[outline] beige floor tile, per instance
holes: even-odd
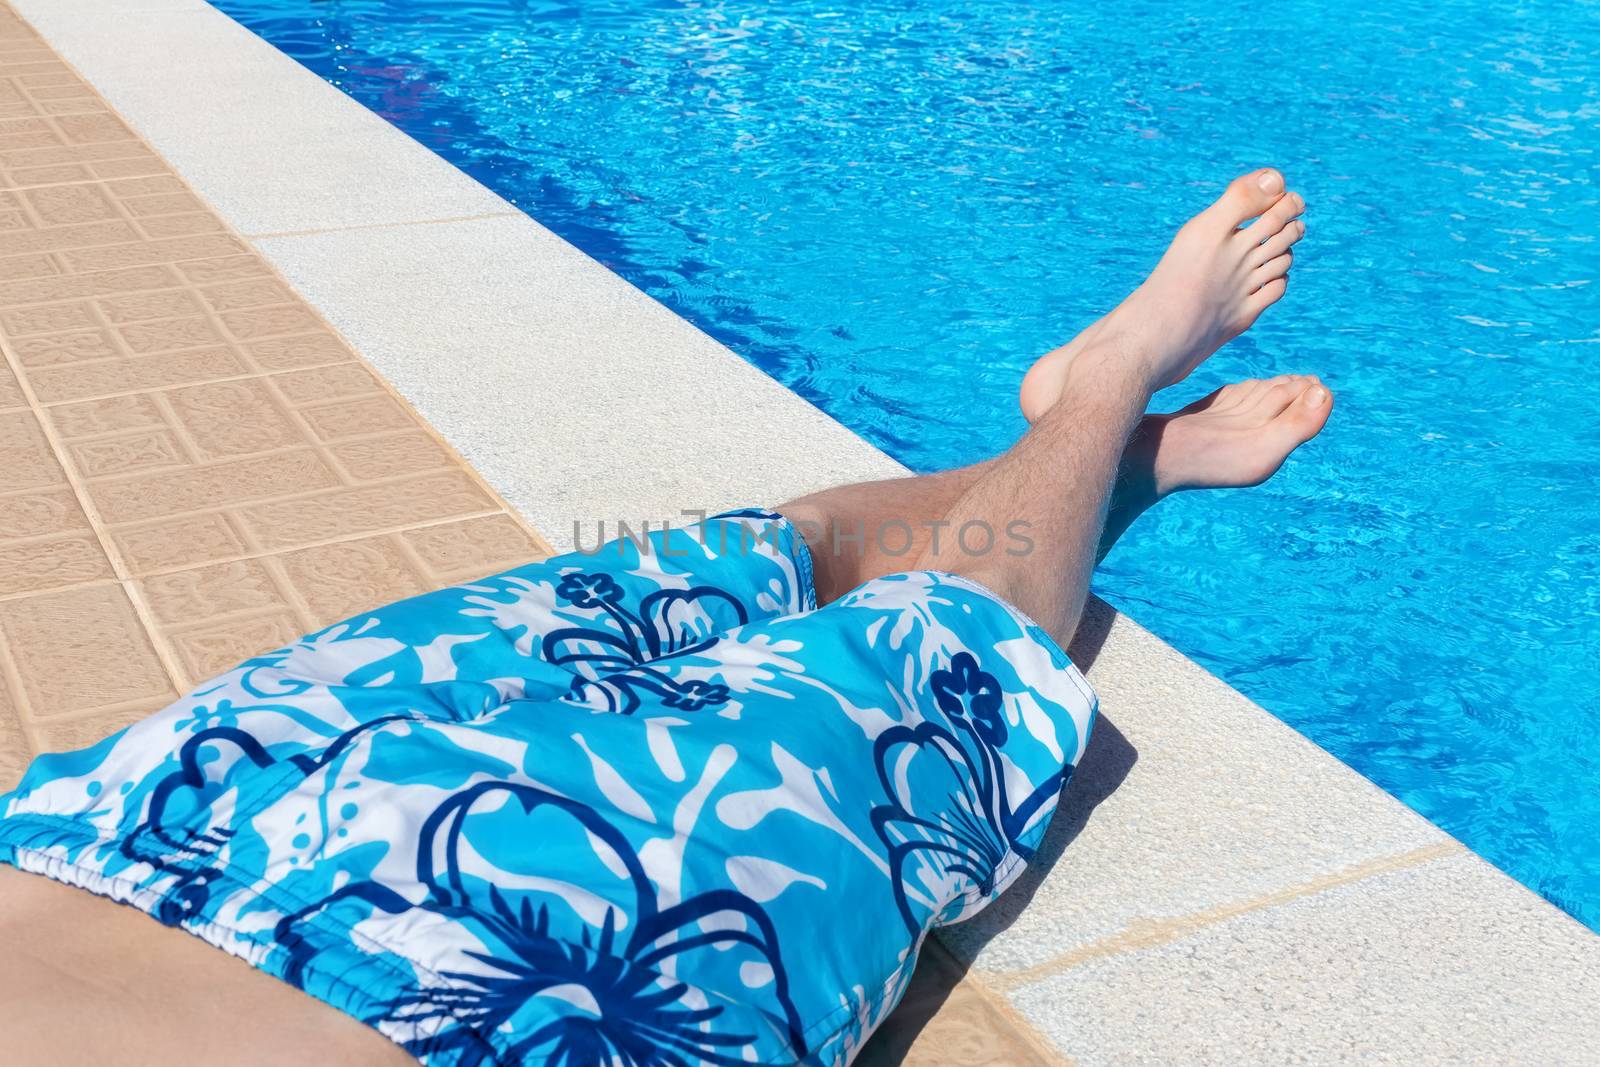
[[[46,590],[114,578],[114,572],[96,536],[90,533],[0,545],[0,596]]]
[[[0,626],[0,783],[9,784],[32,750],[81,746],[159,707],[184,687],[348,613],[548,554],[548,549],[250,248],[227,228],[28,27],[0,6]]]
[[[855,1064],[862,1067],[1065,1067],[1067,1061],[1032,1035],[1025,1025],[1012,1018],[1010,1008],[1001,997],[991,994],[976,978],[965,975],[960,965],[937,942],[928,941],[903,1002],[863,1048]]]
[[[40,402],[47,404],[195,383],[250,374],[253,368],[231,347],[210,348],[124,359],[110,356],[68,366],[52,366],[28,369],[25,362],[24,374]],[[114,342],[106,342],[106,334],[81,337],[86,342],[96,340],[109,343],[114,352]]]
[[[223,616],[259,612],[266,608],[276,608],[287,614],[292,607],[265,564],[261,559],[245,559],[173,572],[147,579],[141,583],[145,600],[156,623],[164,627],[175,627]]]
[[[111,531],[111,537],[131,575],[143,575],[247,555],[251,551],[226,515],[219,513],[202,515],[185,515],[162,521],[118,528]]]
[[[47,443],[35,415],[27,410],[0,415],[0,455],[6,458],[0,466],[0,493],[64,484],[65,479],[59,463]]]
[[[286,645],[297,639],[307,628],[296,616],[285,612],[272,613],[243,619],[221,619],[164,631],[164,635],[174,650],[187,683],[193,685],[228,670],[245,659]]]
[[[69,487],[10,494],[0,498],[0,545],[16,540],[91,529],[89,521],[83,513],[76,496]]]
[[[154,702],[141,702],[88,716],[59,719],[43,719],[34,725],[40,752],[70,751],[83,748],[98,742],[107,736],[136,722],[162,707],[167,701],[159,700]]]
[[[25,406],[26,400],[15,376],[8,367],[0,367],[0,411]]]
[[[321,627],[366,610],[373,609],[398,598],[424,592],[429,584],[393,537],[377,537],[316,547],[284,554],[279,561],[294,591],[311,612],[314,626]]]
[[[110,583],[81,589],[50,593],[0,602],[0,633],[19,680],[21,702],[31,718],[42,719],[102,707],[177,695],[149,637],[121,585]]]
[[[452,466],[454,457],[432,436],[421,431],[411,430],[330,445],[328,452],[339,468],[352,478],[359,480],[379,480]]]
[[[179,472],[163,472],[113,480],[90,480],[86,491],[104,520],[114,525],[158,518],[197,510],[221,508],[313,490],[338,487],[339,478],[321,454],[307,447],[272,454],[190,467]]]
[[[525,529],[504,514],[443,524],[404,532],[400,535],[424,566],[438,579],[464,581],[506,569],[544,554],[541,546],[530,539]]]
[[[275,397],[265,383],[257,378],[238,381],[210,383],[173,390],[165,395],[178,424],[197,448],[202,459],[219,459],[293,447],[304,443],[304,434],[287,413],[281,410]]]
[[[5,678],[0,675],[0,790],[10,789],[20,776],[34,752],[23,726],[22,716]]]
[[[290,548],[322,541],[343,539],[388,529],[430,523],[434,521],[496,510],[494,503],[474,477],[457,470],[364,488],[342,488],[298,498],[239,507],[234,513],[245,530],[262,546],[273,549]]]

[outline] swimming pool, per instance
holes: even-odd
[[[1600,343],[1596,176],[1600,168],[1600,4],[1535,1],[1513,6],[1403,0],[1370,10],[1304,1],[1023,5],[991,2],[546,3],[535,0],[216,0],[220,7],[900,459],[919,470],[961,463],[1003,448],[1021,428],[1014,392],[1025,366],[1116,301],[1152,263],[1171,230],[1235,173],[1268,161],[1282,167],[1311,204],[1288,298],[1169,398],[1174,406],[1231,378],[1299,370],[1320,372],[1340,397],[1331,427],[1264,489],[1175,499],[1144,520],[1096,578],[1107,598],[1510,873],[1600,929],[1600,700],[1587,674],[1600,660],[1600,395],[1593,382]]]

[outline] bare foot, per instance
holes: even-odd
[[[1292,451],[1321,431],[1332,411],[1332,394],[1315,375],[1287,375],[1263,380],[1248,380],[1230,384],[1172,414],[1145,416],[1129,449],[1144,449],[1158,497],[1186,489],[1258,486],[1276,472]]]
[[[1068,344],[1042,357],[1026,374],[1019,394],[1023,413],[1032,423],[1055,403],[1066,380],[1067,365],[1090,340],[1121,334],[1139,347],[1163,355],[1156,383],[1158,388],[1178,382],[1225,343],[1249,328],[1264,310],[1283,296],[1292,259],[1291,247],[1305,234],[1304,223],[1297,220],[1305,205],[1298,193],[1286,193],[1283,176],[1269,167],[1234,180],[1220,199],[1183,226],[1150,276],[1123,303]]]
[[[1322,431],[1332,411],[1332,394],[1315,375],[1286,375],[1264,380],[1248,380],[1230,384],[1172,414],[1147,414],[1141,421],[1122,457],[1100,545],[1099,558],[1103,557],[1138,516],[1166,496],[1184,489],[1250,487],[1268,480],[1295,449]]]

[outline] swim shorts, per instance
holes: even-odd
[[[536,563],[367,612],[240,665],[144,720],[80,752],[39,756],[14,792],[0,797],[0,860],[129,904],[239,956],[376,1028],[427,1064],[846,1064],[903,995],[922,940],[933,927],[970,917],[1002,891],[1033,852],[1090,731],[1096,701],[1085,680],[1040,627],[978,584],[922,570],[875,579],[819,610],[805,541],[782,516],[753,509]]]

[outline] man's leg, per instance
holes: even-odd
[[[1271,475],[1294,448],[1319,432],[1331,410],[1331,396],[1313,376],[1281,376],[1271,380],[1234,383],[1175,413],[1141,418],[1121,456],[1095,558],[1101,560],[1141,512],[1171,493],[1185,489],[1253,486]],[[1114,335],[1149,318],[1152,304],[1171,304],[1171,291],[1188,292],[1220,276],[1235,284],[1216,287],[1223,302],[1252,286],[1252,299],[1241,322],[1223,324],[1219,345],[1242,330],[1283,292],[1280,271],[1288,270],[1289,249],[1305,231],[1295,217],[1304,205],[1298,194],[1276,195],[1250,185],[1273,172],[1260,172],[1235,182],[1228,195],[1185,227],[1152,277],[1120,307],[1066,345],[1042,357],[1024,380],[1020,403],[1031,420],[1047,414],[1064,388],[1068,366],[1110,325]],[[947,472],[834,488],[781,505],[778,510],[800,524],[814,553],[818,598],[825,604],[867,580],[908,568],[926,552],[942,554],[958,541],[959,530],[944,519],[959,499],[995,467],[992,460]],[[1232,224],[1224,249],[1217,249],[1217,230],[1240,211],[1258,209],[1263,202],[1271,205],[1250,225]]]
[[[979,582],[1029,615],[1063,646],[1071,640],[1086,596],[1119,459],[1153,391],[1188,369],[1149,339],[1121,333],[1098,337],[1075,359],[1067,375],[1062,399],[1009,450],[979,475],[944,518],[957,531],[970,523],[1026,529],[1032,548],[1022,559],[1001,553],[969,555],[956,545],[927,546],[915,568],[945,570]]]
[[[1332,410],[1332,395],[1314,375],[1284,375],[1272,379],[1235,382],[1171,414],[1148,414],[1141,418],[1120,460],[1095,560],[1103,560],[1140,514],[1175,492],[1203,488],[1236,488],[1257,485],[1269,478],[1295,449],[1320,431]],[[816,564],[818,602],[828,603],[866,581],[908,568],[937,540],[941,546],[959,535],[944,519],[955,503],[993,466],[992,459],[949,471],[837,487],[794,500],[776,509],[802,527]]]

